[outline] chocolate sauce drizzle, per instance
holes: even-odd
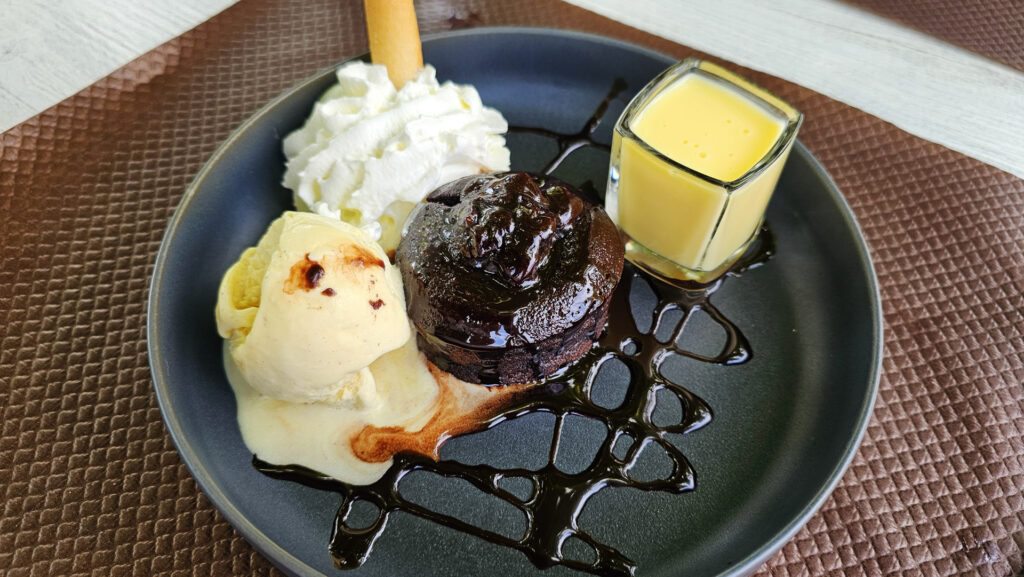
[[[546,175],[550,175],[576,150],[586,147],[594,147],[606,151],[610,151],[610,145],[593,140],[593,135],[600,124],[612,101],[628,87],[627,83],[622,78],[618,78],[613,81],[612,87],[579,132],[570,134],[565,134],[538,127],[532,127],[510,126],[508,132],[513,133],[533,134],[553,139],[558,145],[559,151],[556,155],[540,172]]]
[[[774,236],[763,226],[756,242],[723,278],[699,291],[680,288],[652,279],[627,262],[621,281],[613,295],[606,330],[586,356],[546,380],[484,423],[485,430],[515,418],[538,412],[554,414],[556,423],[546,466],[538,470],[500,469],[487,465],[467,465],[451,460],[436,461],[424,455],[401,452],[381,479],[368,486],[347,485],[304,467],[271,465],[253,457],[253,466],[267,475],[338,493],[343,497],[328,549],[338,569],[355,569],[364,563],[392,513],[399,510],[522,552],[540,569],[558,564],[595,575],[608,576],[634,575],[636,564],[580,527],[578,520],[588,500],[605,487],[627,487],[648,491],[682,493],[695,488],[695,471],[682,452],[668,439],[669,434],[687,434],[706,426],[712,420],[712,409],[700,398],[662,375],[662,364],[674,354],[721,366],[748,362],[753,352],[740,330],[711,303],[710,298],[726,279],[767,262],[775,252]],[[405,498],[398,489],[402,479],[416,470],[469,482],[480,490],[517,508],[526,519],[526,530],[520,538],[506,536],[428,509]],[[598,420],[608,432],[591,465],[577,473],[565,473],[555,463],[566,415],[577,415]],[[611,102],[627,85],[619,79],[579,133],[566,135],[538,128],[509,128],[557,139],[559,155],[543,169],[548,175],[575,150],[587,146],[609,148],[591,138]],[[702,311],[725,331],[726,343],[715,356],[702,355],[681,348],[678,344],[689,319],[697,311]],[[616,358],[628,368],[629,381],[623,402],[613,409],[595,404],[592,393],[602,366]],[[671,473],[656,480],[639,480],[631,474],[646,446],[657,444],[672,461]],[[644,284],[658,297],[648,330],[640,330],[629,300],[633,289]],[[673,394],[682,408],[680,420],[667,425],[655,425],[654,417],[661,393]],[[360,500],[376,506],[377,516],[369,526],[354,529],[346,523]],[[575,559],[562,549],[569,538],[578,539],[593,551],[590,560]],[[527,480],[532,488],[524,499],[501,486],[508,479]],[[615,454],[622,441],[631,442],[621,458]]]

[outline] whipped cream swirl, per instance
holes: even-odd
[[[473,86],[437,82],[435,68],[428,66],[398,91],[389,79],[385,67],[354,60],[337,69],[338,83],[322,95],[304,126],[283,140],[287,166],[282,184],[293,191],[297,208],[337,218],[361,228],[389,251],[397,247],[404,221],[413,207],[437,186],[471,174],[509,170],[509,155],[503,135],[509,126],[498,110],[485,107]]]

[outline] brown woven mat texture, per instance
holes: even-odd
[[[279,573],[235,532],[199,491],[167,436],[155,401],[146,352],[145,319],[149,279],[164,228],[190,180],[229,133],[268,100],[316,70],[366,49],[361,1],[353,0],[243,0],[240,4],[0,137],[0,575],[266,575]],[[1024,574],[1024,199],[1024,181],[903,132],[871,116],[784,81],[748,73],[807,113],[801,138],[832,174],[863,226],[878,273],[884,303],[885,357],[879,399],[864,442],[847,474],[820,511],[758,574],[762,576],[845,575],[979,575],[1001,577]],[[584,30],[625,39],[681,57],[694,52],[554,0],[423,0],[417,4],[423,33],[480,25],[534,25]]]
[[[1012,67],[1024,72],[1024,1],[1020,0],[847,0],[848,2],[904,24]]]

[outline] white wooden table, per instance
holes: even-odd
[[[1015,70],[835,0],[713,0],[567,0],[573,4],[732,62],[789,80],[866,111],[916,135],[958,151],[1024,178],[1024,74]],[[205,21],[238,0],[0,0],[0,132],[5,130],[63,100],[144,53]]]

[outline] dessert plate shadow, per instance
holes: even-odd
[[[729,280],[712,298],[717,308],[741,329],[752,344],[753,360],[740,366],[718,366],[680,357],[665,362],[665,375],[707,401],[715,415],[709,426],[675,440],[697,471],[697,490],[680,495],[607,488],[592,499],[580,520],[585,529],[636,561],[640,576],[747,575],[792,537],[828,497],[850,462],[867,426],[877,389],[882,347],[881,304],[865,241],[846,202],[821,165],[799,142],[793,151],[766,217],[777,238],[777,256],[766,265]],[[281,138],[302,124],[316,99],[333,81],[333,67],[276,98],[239,128],[212,157],[189,188],[168,227],[156,262],[148,310],[149,354],[158,402],[172,439],[205,494],[242,535],[286,573],[294,575],[542,575],[522,554],[402,513],[394,515],[365,565],[347,574],[334,569],[327,548],[340,495],[261,475],[254,468],[235,421],[235,400],[225,376],[213,312],[220,277],[246,247],[254,245],[272,219],[292,207],[290,193],[279,185],[283,169]],[[609,144],[613,124],[631,96],[675,60],[643,48],[600,37],[562,31],[506,28],[473,30],[425,38],[423,57],[437,68],[439,79],[474,84],[486,104],[500,110],[513,126],[535,127],[566,134],[577,133],[615,85],[627,85],[611,102],[593,138]],[[500,466],[540,467],[546,457],[553,417],[532,414],[481,433],[453,439],[441,457]],[[466,483],[422,476],[407,487],[425,506],[477,523],[501,523],[484,495]],[[575,185],[591,183],[600,194],[607,176],[607,152],[596,146],[576,150],[553,174]],[[509,134],[514,170],[539,170],[559,152],[555,142],[532,132]],[[579,423],[571,442],[562,444],[568,461],[587,464],[605,431]],[[697,315],[682,338],[695,352],[713,354],[723,335]],[[557,566],[542,574],[564,576],[578,573]]]

